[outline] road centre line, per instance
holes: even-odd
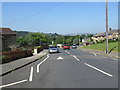
[[[80,61],[74,54],[73,56],[76,60]]]
[[[97,54],[93,52],[94,55],[97,56]]]
[[[66,50],[64,51],[69,54],[71,54]]]
[[[39,69],[40,65],[46,61],[49,57],[49,53],[46,58],[37,65],[37,73],[39,73]]]
[[[2,88],[15,85],[18,84],[28,81],[27,79],[20,81],[9,84],[0,86],[0,88]]]
[[[31,82],[33,78],[33,67],[31,67],[30,75],[29,78],[30,83]]]
[[[95,67],[89,64],[85,63],[84,62],[85,65],[98,71],[108,76],[112,77],[114,76],[106,72]]]
[[[102,56],[103,58],[107,58],[108,57]]]

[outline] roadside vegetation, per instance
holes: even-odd
[[[87,46],[83,46],[83,48],[92,49],[96,50],[100,50],[105,51],[106,49],[106,42],[102,42],[104,43],[99,43]],[[118,47],[118,41],[114,42],[109,42],[109,52],[116,51],[120,51],[120,49]]]
[[[56,45],[57,44],[63,44],[64,41],[64,44],[70,44],[68,45],[77,44],[78,46],[79,42],[79,38],[81,43],[82,41],[82,39],[86,38],[90,38],[90,37],[94,35],[92,34],[88,34],[74,35],[63,35],[55,33],[43,33],[37,32],[37,33],[22,31],[16,31],[17,33],[17,44],[19,47],[30,46],[40,46],[44,44],[45,43]]]

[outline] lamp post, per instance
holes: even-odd
[[[106,0],[106,54],[108,54],[108,0]]]

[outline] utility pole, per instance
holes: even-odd
[[[79,47],[80,45],[80,34],[79,36]]]
[[[108,54],[108,0],[106,0],[106,54]]]

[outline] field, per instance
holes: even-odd
[[[98,44],[94,44],[89,46],[83,46],[83,48],[87,48],[87,49],[102,50],[102,51],[105,51],[106,50],[106,43],[104,42],[104,43],[98,43]],[[120,51],[120,48],[117,47],[120,45],[120,43],[118,44],[118,42],[112,42],[108,44],[109,47],[109,52],[111,52],[111,51]],[[118,50],[119,49],[119,50]]]

